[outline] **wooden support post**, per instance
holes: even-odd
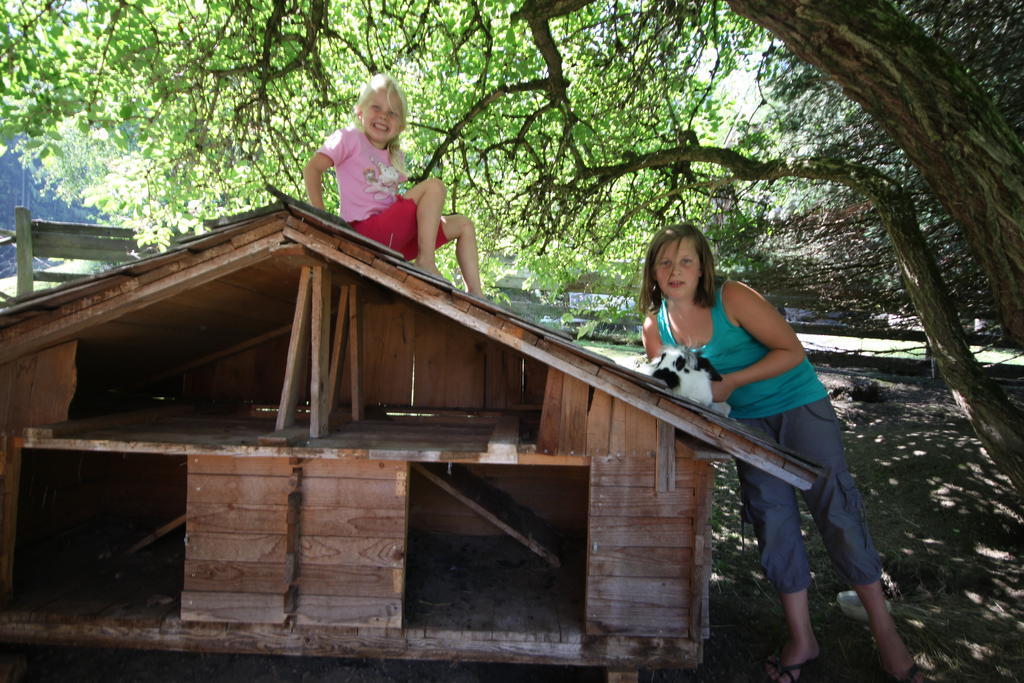
[[[711,569],[712,543],[713,539],[710,521],[713,502],[714,476],[714,468],[708,462],[695,462],[694,479],[697,508],[693,523],[694,539],[692,554],[693,567],[691,575],[690,633],[693,640],[704,639],[710,637],[709,614],[709,584]]]
[[[539,453],[549,454],[557,452],[559,441],[559,432],[561,425],[563,381],[564,377],[563,373],[553,368],[549,368],[547,378],[540,425],[537,440],[537,449]]]
[[[310,398],[310,417],[309,434],[311,439],[326,436],[329,430],[329,417],[331,409],[328,403],[330,397],[329,382],[329,375],[331,291],[331,277],[325,266],[312,268],[311,349]]]
[[[345,285],[339,288],[338,304],[331,355],[328,384],[328,402],[329,410],[333,412],[337,404],[337,399],[347,347],[348,329],[348,307],[350,286]]]
[[[0,432],[0,607],[7,605],[13,596],[13,576],[21,461],[21,440]]]
[[[296,464],[292,469],[292,474],[289,481],[290,489],[287,498],[285,566],[285,581],[288,585],[283,598],[285,615],[293,615],[297,613],[299,588],[298,583],[300,568],[299,564],[301,537],[300,521],[303,498],[302,488],[303,474],[302,464]]]
[[[363,420],[365,413],[363,383],[363,351],[361,317],[361,300],[358,295],[357,287],[353,286],[349,288],[349,303],[348,310],[349,320],[348,331],[349,335],[348,346],[350,367],[352,420],[356,421]]]
[[[21,433],[28,426],[66,421],[70,404],[77,385],[76,360],[78,341],[69,341],[24,357],[15,362],[0,364],[0,608],[12,598],[12,583],[16,545],[23,438],[15,435]]]
[[[499,418],[488,442],[487,453],[494,462],[498,459],[514,464],[518,461],[519,417],[506,415]]]
[[[303,385],[309,350],[309,330],[312,268],[304,267],[301,272],[286,363],[286,369],[275,429],[279,431],[294,424],[297,408],[299,388]]]
[[[675,427],[662,420],[658,420],[658,433],[656,489],[658,493],[675,491],[676,487],[676,450]]]
[[[33,246],[31,216],[30,211],[24,207],[15,207],[16,244],[17,280],[17,297],[33,292]]]

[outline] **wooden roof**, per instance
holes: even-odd
[[[209,232],[182,241],[164,253],[114,268],[103,273],[21,297],[0,312],[0,365],[66,340],[77,339],[81,383],[100,382],[118,387],[174,375],[199,359],[289,333],[301,265],[329,263],[383,297],[405,297],[437,313],[630,404],[686,433],[694,450],[722,451],[773,473],[803,489],[816,477],[816,468],[770,440],[736,422],[669,393],[661,381],[623,367],[576,344],[563,333],[533,323],[501,307],[458,291],[448,282],[426,274],[404,260],[399,253],[353,232],[341,219],[269,188],[278,201],[261,209],[207,223]]]

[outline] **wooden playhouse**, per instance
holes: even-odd
[[[806,488],[814,469],[736,423],[669,394],[659,382],[589,352],[565,337],[459,291],[407,265],[400,255],[349,230],[340,220],[281,194],[271,207],[211,223],[210,231],[161,254],[18,300],[0,313],[0,466],[2,510],[0,639],[11,642],[230,652],[475,660],[603,666],[616,671],[697,665],[707,633],[713,460],[737,457]]]

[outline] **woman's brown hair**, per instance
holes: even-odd
[[[663,248],[682,239],[692,239],[701,265],[701,276],[694,297],[694,303],[709,309],[714,304],[715,296],[714,258],[709,242],[701,230],[691,223],[683,222],[660,229],[652,238],[648,247],[643,269],[641,290],[638,302],[641,314],[645,316],[657,312],[662,303],[662,293],[658,285],[654,272],[656,261]]]

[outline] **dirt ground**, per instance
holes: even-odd
[[[1024,587],[1022,502],[985,454],[941,381],[819,369],[846,427],[847,456],[864,498],[867,517],[886,569],[884,580],[898,625],[931,681],[1024,681]],[[388,660],[222,655],[35,647],[7,645],[0,652],[23,654],[28,664],[23,681],[190,682],[216,683],[437,681],[504,683],[514,681],[603,681],[603,670],[588,668]],[[776,598],[758,570],[755,541],[739,520],[734,467],[722,463],[716,481],[714,573],[711,586],[711,637],[706,644],[703,663],[695,670],[641,671],[641,682],[765,681],[761,662],[784,642],[784,633]],[[809,520],[805,524],[814,572],[811,607],[823,655],[804,670],[803,681],[884,681],[865,625],[842,614],[836,603],[837,592],[847,589],[837,581]],[[1024,387],[1006,387],[1018,400],[1024,397]]]

